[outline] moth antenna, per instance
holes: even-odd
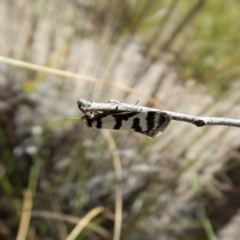
[[[106,158],[109,158],[107,153],[105,149],[103,147],[98,139],[91,129],[88,127],[91,133],[97,141],[99,145],[102,149],[103,152],[106,156]]]
[[[81,118],[61,118],[63,119],[59,119],[53,122],[54,123],[65,120],[81,120]]]
[[[87,124],[86,122],[86,118],[84,117],[81,118],[83,124],[83,122],[85,122],[87,127],[91,133],[97,141],[102,150],[108,159],[107,151],[106,153],[106,151],[103,147],[98,139],[91,129]]]
[[[136,106],[139,102],[139,101],[138,99],[137,102],[135,104]]]

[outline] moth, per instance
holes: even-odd
[[[159,112],[153,111],[108,111],[98,112],[94,114],[86,114],[79,105],[79,109],[86,115],[82,118],[88,127],[102,129],[123,130],[134,131],[145,135],[151,138],[155,137],[162,133],[167,127],[171,121],[171,117],[166,113]]]

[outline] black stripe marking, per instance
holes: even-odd
[[[134,131],[142,133],[142,129],[140,125],[140,119],[137,117],[133,119],[133,123],[131,128],[135,130]]]
[[[91,119],[87,116],[86,115],[87,125],[90,127],[92,127],[92,123]]]
[[[116,122],[116,123],[113,128],[113,129],[117,129],[116,130],[121,128],[122,124],[122,121],[123,119],[119,117],[118,118],[113,116]]]
[[[121,129],[123,119],[125,121],[126,121],[130,120],[128,119],[134,116],[140,112],[122,112],[124,113],[120,113],[114,114],[112,115],[116,122],[116,123],[113,128],[114,129],[116,130]]]
[[[100,128],[101,130],[102,126],[102,122],[100,117],[99,119],[96,119],[96,128]]]
[[[155,118],[156,112],[148,112],[147,115],[146,120],[147,128],[147,132],[148,132],[154,129],[155,123]]]
[[[157,121],[158,125],[157,128],[162,127],[163,129],[165,122],[166,124],[167,120],[166,116],[161,114],[160,116],[159,114],[159,117]]]

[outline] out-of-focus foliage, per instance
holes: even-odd
[[[240,28],[240,18],[239,14],[240,8],[240,1],[220,1],[214,0],[212,1],[206,1],[206,4],[202,10],[198,14],[191,25],[186,31],[186,35],[183,41],[181,54],[179,60],[180,60],[179,64],[183,73],[183,78],[185,79],[194,78],[212,88],[211,89],[220,93],[228,87],[232,79],[239,80],[239,75],[240,51],[238,44],[240,40],[240,36],[239,32]]]

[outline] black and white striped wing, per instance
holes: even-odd
[[[165,113],[150,111],[146,112],[140,111],[142,112],[129,112],[107,113],[99,113],[92,116],[86,115],[83,118],[88,126],[97,128],[102,129],[125,130],[131,130],[146,135],[150,137],[154,137],[162,133],[169,124],[171,120],[170,116]]]

